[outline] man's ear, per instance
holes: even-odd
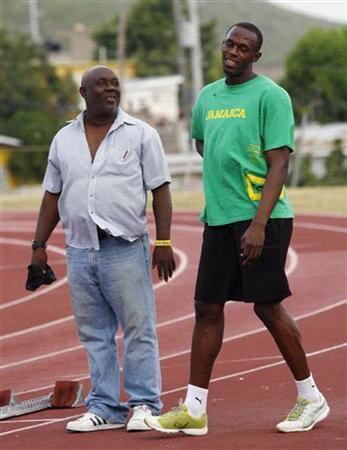
[[[262,54],[261,52],[258,52],[254,55],[253,60],[252,62],[255,63],[261,58]]]
[[[86,98],[86,88],[83,86],[82,85],[79,89],[79,91],[80,95],[84,98]]]

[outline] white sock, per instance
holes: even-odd
[[[206,412],[207,398],[208,394],[208,390],[200,387],[188,384],[186,398],[184,402],[188,409],[189,414],[194,417],[197,418]]]
[[[301,380],[300,381],[296,380],[295,381],[297,387],[298,393],[298,397],[301,397],[314,402],[319,400],[320,396],[320,392],[316,385],[314,380],[312,374],[307,379]]]

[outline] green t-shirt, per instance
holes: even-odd
[[[204,141],[203,168],[203,177],[205,200],[205,207],[200,218],[210,225],[214,226],[250,219],[255,216],[268,170],[263,152],[285,146],[294,151],[294,121],[291,101],[287,92],[266,76],[257,76],[247,82],[237,85],[227,85],[224,78],[208,85],[203,88],[193,108],[192,127],[192,138]],[[271,214],[271,218],[293,218],[293,212],[284,188]]]

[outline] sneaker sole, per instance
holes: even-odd
[[[86,429],[82,429],[77,427],[71,426],[67,426],[66,429],[67,431],[76,432],[87,432],[102,431],[107,430],[124,428],[126,426],[123,424],[106,424],[104,425],[99,425],[92,428]]]
[[[141,425],[131,425],[126,428],[128,432],[144,431],[148,431],[152,428],[144,424]]]
[[[303,428],[289,429],[285,430],[278,427],[276,427],[276,430],[279,432],[285,433],[292,432],[301,432],[308,431],[312,430],[315,425],[323,420],[329,416],[330,410],[329,406],[326,403],[326,408],[323,409],[321,413],[317,418],[309,427]]]
[[[187,435],[196,435],[194,436],[202,435],[206,435],[208,432],[208,427],[206,426],[202,428],[186,429],[168,429],[159,427],[151,423],[150,427],[155,430],[161,432],[169,434],[176,434],[181,432]]]

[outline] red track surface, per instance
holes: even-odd
[[[288,263],[291,285],[294,295],[286,301],[287,308],[298,319],[312,371],[321,389],[326,395],[331,408],[331,416],[309,433],[279,434],[274,431],[274,425],[293,407],[296,391],[289,372],[271,339],[253,313],[250,305],[231,303],[227,306],[224,346],[215,366],[209,397],[209,434],[205,437],[169,436],[154,432],[128,433],[124,430],[76,434],[65,432],[67,417],[83,413],[84,409],[47,410],[1,422],[1,448],[8,450],[46,449],[94,450],[125,449],[187,449],[196,444],[201,449],[268,449],[337,450],[346,448],[346,345],[347,266],[346,255],[347,219],[342,217],[300,216],[296,219],[296,226]],[[2,334],[1,389],[11,387],[20,399],[37,397],[52,391],[56,379],[78,379],[82,381],[87,392],[89,386],[86,356],[78,341],[71,312],[68,288],[65,282],[64,238],[60,229],[51,238],[50,262],[60,279],[47,293],[44,288],[33,294],[24,290],[26,269],[30,256],[29,243],[33,233],[36,213],[3,213],[1,248],[3,257],[1,262],[2,290],[1,318]],[[176,213],[173,226],[173,238],[178,255],[179,265],[176,278],[164,286],[156,280],[158,323],[163,381],[164,410],[176,405],[179,398],[184,397],[188,376],[190,343],[193,324],[193,307],[192,298],[201,242],[201,225],[197,222],[197,213]]]

